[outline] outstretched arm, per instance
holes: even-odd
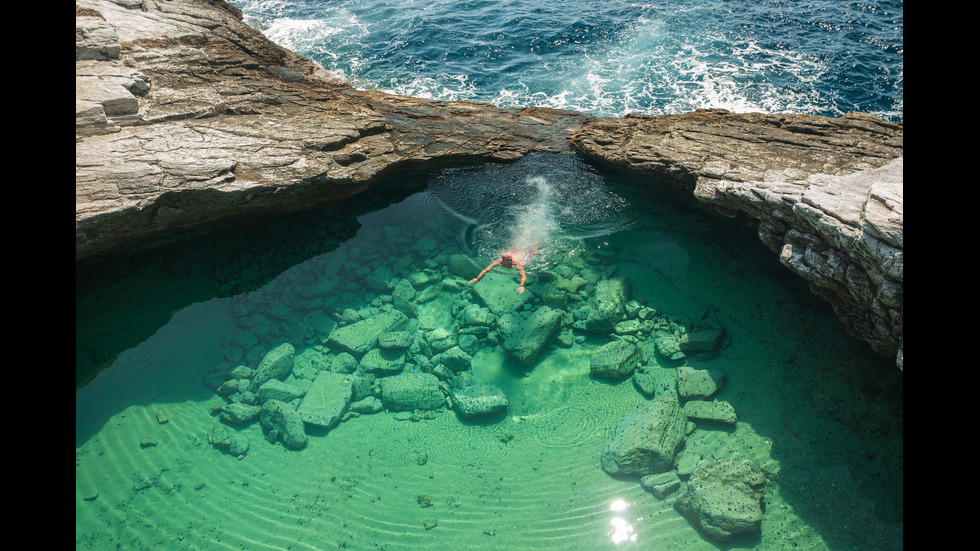
[[[522,264],[515,258],[513,262],[519,271],[521,276],[520,284],[517,289],[518,293],[520,294],[524,292],[524,285],[526,281],[526,273],[524,268]]]
[[[488,271],[497,266],[501,264],[501,260],[498,259],[485,268],[477,277],[469,281],[470,284],[474,284],[480,280]],[[523,274],[523,269],[522,272]]]

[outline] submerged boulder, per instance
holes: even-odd
[[[294,408],[287,403],[277,400],[268,400],[263,404],[260,416],[260,424],[270,432],[270,440],[281,437],[286,446],[293,449],[303,449],[307,444],[308,439],[305,431],[305,426],[300,416]]]
[[[317,375],[296,411],[305,423],[329,429],[336,426],[349,407],[354,391],[354,377],[348,375],[326,371],[322,371]]]
[[[543,305],[527,318],[517,323],[503,343],[503,348],[517,363],[523,366],[529,366],[534,362],[540,352],[551,338],[556,334],[561,327],[563,312]]]
[[[705,536],[715,540],[724,541],[737,534],[757,531],[760,527],[763,513],[761,503],[765,492],[766,480],[763,472],[747,462],[727,460],[701,461],[692,474],[688,483],[674,502],[674,508],[692,522]]]
[[[677,379],[678,391],[680,398],[685,400],[696,399],[705,399],[710,397],[716,393],[722,386],[724,379],[724,373],[720,370],[715,369],[703,370],[697,370],[687,366],[682,366],[677,368]]]
[[[327,340],[329,346],[334,347],[358,357],[362,356],[369,350],[376,346],[381,335],[401,328],[409,319],[399,310],[392,310],[333,330]]]
[[[616,427],[611,438],[600,455],[602,468],[609,474],[634,474],[645,475],[659,473],[671,468],[676,454],[684,441],[687,420],[674,393],[669,392],[639,406],[625,416]]]
[[[379,375],[392,374],[396,373],[402,370],[406,362],[405,351],[394,349],[373,348],[366,352],[359,363],[358,369],[363,372],[374,373]]]
[[[585,321],[584,326],[587,331],[601,333],[611,333],[615,328],[617,323],[623,321],[626,311],[626,305],[628,297],[628,290],[627,285],[622,279],[603,279],[597,283],[595,293],[589,302],[591,309]]]
[[[295,356],[295,349],[291,343],[283,343],[267,353],[260,362],[253,377],[253,388],[258,388],[266,382],[272,379],[282,380],[291,373],[293,366],[293,360]]]
[[[697,421],[706,421],[726,424],[735,425],[737,421],[737,415],[732,405],[726,401],[712,401],[692,400],[685,403],[683,410],[685,414],[689,419]]]
[[[451,396],[454,409],[463,417],[473,417],[500,412],[507,409],[509,402],[506,396],[501,389],[491,384],[479,384],[460,389],[453,389]]]
[[[603,345],[593,353],[590,363],[590,372],[595,377],[602,378],[623,379],[632,375],[635,369],[642,359],[642,352],[638,347],[627,341],[618,340]]]
[[[408,371],[395,376],[380,378],[382,404],[390,411],[423,410],[437,409],[445,405],[445,398],[439,385],[439,380],[435,375],[414,371]]]

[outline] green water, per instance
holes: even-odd
[[[215,229],[181,245],[76,269],[76,424],[76,549],[667,549],[901,549],[903,529],[902,378],[890,359],[875,356],[865,345],[847,336],[833,314],[763,248],[751,231],[625,187],[568,157],[535,157],[515,164],[399,176],[402,192],[379,187],[371,201],[361,198],[327,209]],[[475,287],[451,271],[452,255],[465,254],[482,268],[529,226],[536,233],[537,255],[527,261],[528,283],[518,313],[535,311],[559,282],[578,276],[592,284],[603,279],[629,280],[632,301],[657,310],[659,319],[723,326],[727,338],[716,356],[671,361],[649,352],[643,370],[682,367],[723,370],[726,382],[714,399],[730,402],[739,416],[736,426],[699,425],[687,438],[690,449],[715,449],[751,461],[767,474],[761,531],[723,543],[709,541],[671,507],[677,492],[660,501],[633,478],[608,476],[600,467],[599,454],[623,414],[648,399],[628,380],[613,382],[590,378],[591,354],[614,337],[573,329],[548,343],[531,366],[518,365],[491,334],[471,346],[473,382],[496,384],[509,399],[508,412],[475,422],[444,408],[414,414],[383,411],[348,418],[329,431],[312,429],[302,451],[269,442],[260,423],[228,428],[249,438],[250,448],[242,459],[210,445],[207,435],[218,420],[211,410],[228,402],[205,382],[240,364],[256,367],[263,354],[288,341],[306,366],[323,368],[336,354],[314,328],[314,318],[368,317],[392,307],[391,286],[408,279],[416,293],[408,307],[423,330],[456,328],[458,310],[479,300]],[[476,285],[496,289],[502,301],[516,296],[517,274],[498,267]],[[552,183],[547,196],[533,177]],[[312,375],[298,369],[286,382]],[[307,291],[326,282],[329,292]],[[582,305],[570,298],[568,312]]]

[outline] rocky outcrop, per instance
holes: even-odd
[[[584,157],[640,175],[642,184],[758,226],[760,238],[791,269],[809,281],[814,291],[831,303],[849,330],[882,353],[895,355],[902,365],[903,313],[902,164],[903,126],[856,113],[837,119],[788,115],[734,114],[718,110],[654,117],[597,118],[573,112],[544,109],[502,109],[484,104],[434,101],[356,90],[336,80],[311,61],[279,47],[242,22],[238,10],[219,0],[79,0],[76,4],[76,259],[181,235],[180,230],[219,220],[304,209],[350,197],[399,169],[462,161],[508,161],[536,151],[575,151]]]
[[[835,118],[794,115],[734,114],[721,110],[700,110],[690,114],[591,120],[570,139],[575,150],[583,156],[645,177],[642,184],[728,216],[738,217],[757,227],[761,241],[779,256],[783,264],[809,281],[812,291],[827,300],[852,334],[870,343],[877,352],[894,356],[902,368],[903,326],[903,126],[858,113]]]

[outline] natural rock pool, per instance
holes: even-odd
[[[597,172],[572,156],[536,155],[509,165],[483,165],[401,175],[364,198],[296,215],[215,228],[183,243],[76,268],[76,536],[76,548],[301,549],[901,549],[903,533],[903,438],[902,377],[893,362],[846,335],[831,311],[765,249],[752,230],[696,212]],[[717,527],[704,527],[684,503],[720,469],[750,469],[750,494],[762,522],[720,544]],[[681,421],[674,444],[656,452],[658,467],[645,473],[615,448],[637,412],[663,402]],[[519,271],[499,265],[471,284],[481,269],[511,250],[527,272],[525,291],[518,294]]]

